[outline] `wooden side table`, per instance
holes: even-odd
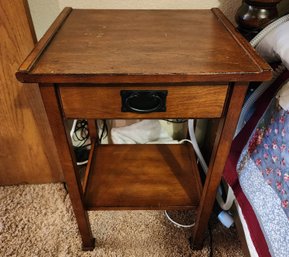
[[[197,209],[196,223],[192,235],[192,246],[199,249],[202,245],[203,237],[212,209],[217,188],[220,182],[223,169],[247,88],[248,82],[268,80],[271,76],[270,67],[261,59],[218,9],[203,10],[77,10],[65,8],[35,48],[23,63],[16,75],[20,82],[38,82],[48,117],[55,139],[69,193],[81,236],[84,250],[94,249],[94,242],[86,210],[139,209]],[[220,120],[214,147],[205,184],[201,184],[195,158],[191,147],[185,145],[98,145],[96,129],[93,120],[98,119],[117,119],[208,118],[219,118]],[[88,119],[92,148],[84,178],[80,178],[75,165],[75,159],[66,123],[69,118],[79,118]]]

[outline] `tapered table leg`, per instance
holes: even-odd
[[[192,237],[191,243],[192,249],[201,249],[202,247],[204,236],[213,207],[215,200],[216,192],[221,180],[222,175],[226,160],[228,156],[236,127],[243,102],[248,86],[247,84],[240,84],[236,83],[232,88],[230,102],[227,103],[227,114],[222,117],[218,126],[218,130],[215,141],[214,146],[209,165],[208,171],[199,206],[197,211],[197,215]]]
[[[69,194],[76,219],[81,236],[82,240],[82,246],[83,250],[90,250],[94,249],[95,241],[92,234],[87,212],[83,203],[83,193],[79,175],[76,169],[76,164],[72,146],[71,141],[69,137],[69,133],[65,123],[65,119],[62,114],[58,97],[57,92],[57,88],[52,84],[46,84],[40,86],[40,90],[45,108],[55,141],[58,153],[61,159],[61,164],[65,180],[67,184]]]

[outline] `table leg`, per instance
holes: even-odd
[[[87,120],[88,124],[89,135],[91,139],[95,139],[97,143],[98,141],[98,130],[96,126],[96,120],[90,119]]]
[[[67,184],[70,198],[82,240],[82,246],[83,250],[92,250],[95,245],[95,241],[92,234],[87,212],[83,203],[83,193],[79,175],[76,168],[76,164],[68,129],[65,124],[65,120],[63,116],[58,98],[57,92],[57,88],[52,84],[43,84],[40,86],[40,90],[45,108],[55,141],[58,153],[61,158],[61,164],[65,180]]]
[[[191,243],[192,249],[201,249],[203,242],[205,230],[207,229],[208,223],[213,207],[215,200],[216,192],[221,180],[223,171],[230,149],[239,116],[248,86],[247,84],[236,83],[232,89],[230,100],[227,105],[227,109],[226,113],[220,120],[212,154],[209,165],[208,171],[199,206],[197,211],[197,215],[192,237]]]

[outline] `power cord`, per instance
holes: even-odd
[[[88,162],[89,148],[92,145],[89,141],[89,136],[88,125],[87,120],[74,120],[70,134],[71,138],[73,142],[73,145],[76,158],[76,164],[79,166],[86,164]]]
[[[87,141],[89,138],[88,125],[86,120],[76,120],[76,124],[72,126],[74,127],[72,135],[72,138],[76,143],[78,140],[79,144],[77,145],[73,145],[76,147],[80,147],[84,146]]]
[[[178,142],[181,144],[186,142],[191,144],[198,158],[198,162],[200,162],[200,164],[204,172],[207,173],[208,169],[207,163],[205,161],[197,143],[195,134],[194,129],[194,120],[189,119],[191,120],[188,120],[189,132],[191,140],[187,139],[184,139]],[[234,195],[232,190],[233,189],[229,188],[228,195],[226,202],[222,199],[222,191],[220,186],[218,190],[216,197],[218,203],[220,207],[224,210],[228,210],[232,205],[234,199]],[[167,211],[165,211],[165,215],[168,219],[171,222],[178,227],[185,228],[189,228],[193,227],[196,223],[193,223],[189,225],[184,225],[179,223],[175,221],[168,215]]]
[[[208,170],[208,166],[204,159],[197,142],[194,130],[194,121],[195,120],[192,119],[188,120],[188,124],[190,139],[192,140],[186,139],[182,140],[178,143],[188,142],[192,145],[197,156],[200,162],[200,164],[205,174],[206,174]],[[230,186],[227,194],[227,198],[225,202],[224,201],[222,197],[222,190],[220,186],[219,186],[217,191],[216,198],[217,201],[219,205],[222,209],[226,211],[230,209],[232,205],[235,198],[232,188]]]
[[[101,145],[102,140],[108,136],[108,126],[106,120],[102,120],[102,123],[101,134],[99,138],[99,142]]]
[[[169,215],[166,210],[164,211],[165,215],[169,221],[173,223],[173,224],[179,228],[192,228],[195,224],[195,222],[191,224],[187,225],[181,224],[173,220]]]

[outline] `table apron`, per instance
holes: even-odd
[[[151,119],[174,118],[218,118],[222,116],[228,92],[229,85],[189,85],[157,86],[159,85],[145,86],[103,86],[83,85],[73,84],[71,85],[58,85],[59,98],[61,102],[65,117],[70,118],[101,119]],[[146,113],[126,112],[122,112],[122,103],[121,90],[152,91],[167,91],[165,111],[150,112]]]

